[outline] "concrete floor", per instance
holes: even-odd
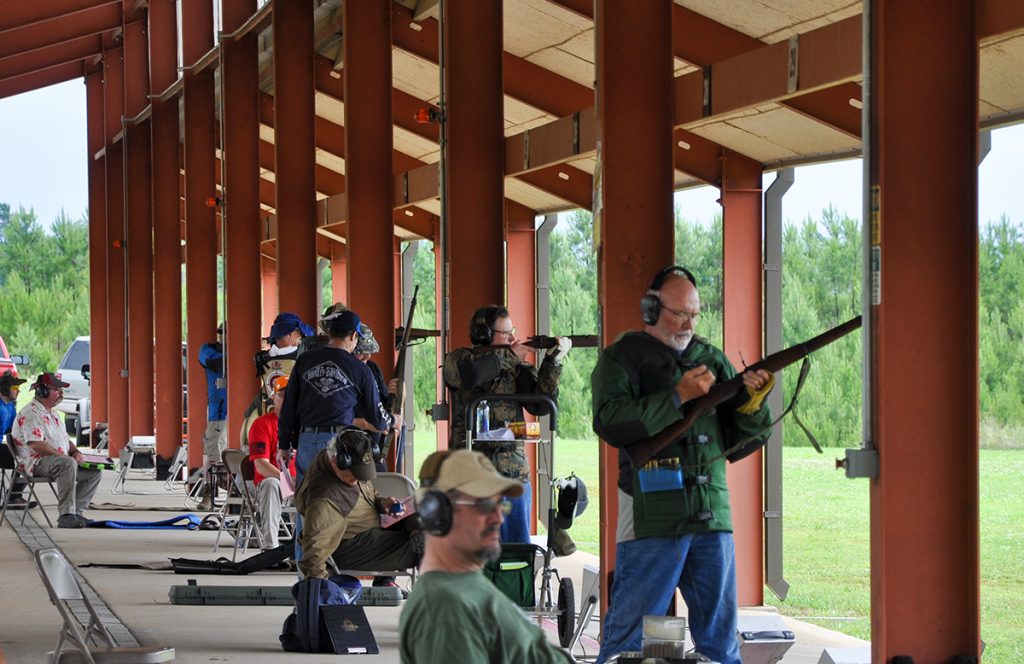
[[[171,585],[186,585],[188,576],[166,571],[80,567],[92,563],[165,563],[172,557],[208,559],[231,554],[230,547],[213,554],[215,531],[152,531],[104,529],[48,529],[38,510],[31,510],[28,523],[37,517],[45,532],[62,550],[142,645],[170,645],[176,648],[178,663],[233,662],[245,663],[279,662],[298,657],[304,662],[337,662],[337,656],[284,654],[277,641],[281,626],[290,609],[283,606],[188,606],[170,604],[168,593]],[[45,654],[55,644],[61,621],[38,576],[29,549],[7,521],[0,529],[0,567],[3,580],[0,605],[0,663],[18,664],[45,661]],[[182,488],[170,493],[142,472],[130,472],[126,495],[111,495],[114,473],[108,472],[87,516],[94,519],[155,520],[186,512]],[[796,641],[782,661],[786,664],[816,664],[827,646],[853,647],[867,645],[863,641],[784,617],[787,628],[796,633]],[[398,662],[397,627],[401,607],[365,607],[382,653],[374,658],[381,663]],[[262,572],[247,576],[206,575],[195,577],[201,585],[238,585],[289,586],[294,582],[294,573]],[[597,566],[597,557],[581,552],[555,561],[554,566],[562,575],[571,577],[580,596],[583,564]],[[56,500],[45,487],[39,487],[43,503],[55,522]],[[597,621],[586,631],[587,655],[596,655]],[[753,614],[774,613],[773,608],[744,609]],[[103,502],[131,509],[117,510]]]

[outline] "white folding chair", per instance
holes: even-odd
[[[24,524],[31,503],[36,501],[38,509],[42,512],[48,525],[52,528],[53,524],[37,495],[34,487],[38,484],[47,484],[57,499],[57,493],[53,486],[54,480],[48,477],[29,475],[20,460],[17,447],[12,437],[8,436],[5,444],[14,462],[7,463],[12,466],[4,469],[11,471],[11,477],[3,494],[3,504],[0,510],[0,525],[2,525],[16,484],[20,481],[26,484],[29,494],[27,499],[28,503],[23,509],[20,524]]]
[[[416,486],[412,479],[400,473],[388,472],[378,472],[376,477],[372,482],[375,489],[382,496],[388,496],[398,498],[405,498],[415,494]],[[375,576],[405,576],[410,578],[410,588],[415,582],[417,570],[413,567],[406,569],[377,569],[369,570],[335,569],[336,573],[346,574],[358,577]],[[333,564],[333,559],[328,560]]]
[[[94,664],[113,663],[172,662],[175,658],[175,649],[166,647],[118,647],[112,635],[88,597],[83,592],[73,567],[60,550],[55,548],[44,548],[35,552],[35,560],[37,569],[51,599],[64,621],[55,648],[49,655],[50,664],[78,661]],[[88,615],[88,623],[83,626],[75,616],[71,602],[84,607]],[[74,646],[74,650],[64,651],[65,644]]]
[[[245,552],[250,541],[255,541],[258,547],[262,548],[262,535],[259,526],[255,497],[249,490],[242,475],[242,462],[247,456],[243,451],[235,449],[227,449],[222,454],[222,461],[230,476],[226,498],[221,513],[221,522],[214,548],[215,553],[218,549],[221,536],[225,531],[235,539],[232,561],[236,559],[239,547]],[[234,510],[238,514],[231,514]]]

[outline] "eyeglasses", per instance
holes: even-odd
[[[473,507],[480,515],[490,515],[498,508],[503,515],[508,515],[511,511],[512,505],[511,501],[503,497],[498,500],[490,498],[475,500],[454,500],[453,504]]]
[[[513,327],[508,330],[493,330],[494,334],[504,334],[508,336],[513,336],[517,328]]]
[[[667,312],[672,314],[681,320],[679,321],[683,323],[689,322],[696,323],[701,312],[699,311],[692,312],[682,311],[676,311],[662,305],[662,309]]]

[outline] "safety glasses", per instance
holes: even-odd
[[[500,510],[503,515],[508,515],[511,511],[512,505],[511,501],[503,497],[498,500],[489,498],[474,500],[454,500],[452,504],[473,507],[476,511],[482,515],[488,515],[493,513],[496,509]]]

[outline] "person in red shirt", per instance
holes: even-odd
[[[283,500],[281,486],[283,481],[278,459],[278,411],[281,407],[288,382],[288,376],[278,376],[271,382],[273,408],[253,422],[248,434],[249,446],[249,457],[254,467],[254,476],[261,521],[260,525],[263,547],[267,549],[278,547]],[[294,485],[295,469],[294,461],[289,465],[290,485]],[[292,491],[286,491],[290,502]]]

